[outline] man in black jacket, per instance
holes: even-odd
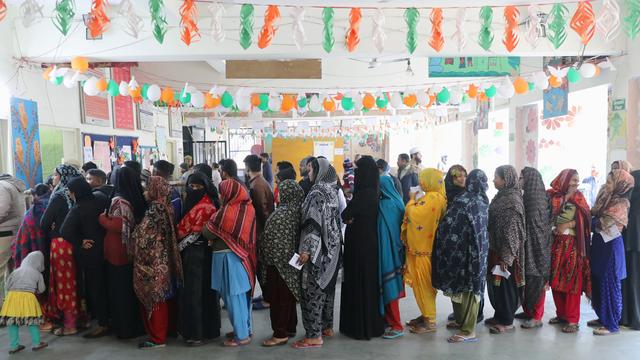
[[[308,156],[303,159],[300,163],[300,175],[302,176],[302,180],[299,183],[304,192],[305,196],[307,195],[313,185],[313,183],[308,176],[311,164],[316,158],[312,156]]]
[[[86,180],[89,184],[93,191],[93,195],[101,200],[105,200],[108,204],[110,202],[114,187],[106,184],[107,180],[107,176],[102,170],[96,169],[89,169],[86,174]]]
[[[411,188],[419,186],[418,174],[419,170],[416,166],[410,163],[410,159],[408,154],[404,153],[399,155],[397,162],[398,168],[398,172],[397,176],[401,183],[402,187],[402,194],[405,205],[409,202],[411,198],[410,194]]]

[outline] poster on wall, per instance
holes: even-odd
[[[167,159],[167,129],[163,127],[159,127],[157,128],[156,129],[156,145],[161,159]]]
[[[563,79],[562,85],[558,87],[549,87],[543,91],[543,119],[547,119],[562,116],[566,116],[568,113],[568,106],[569,84],[567,79]]]
[[[93,158],[94,158],[93,162],[101,169],[107,173],[111,171],[112,168],[111,163],[111,153],[109,143],[104,141],[94,141],[93,146]]]
[[[532,167],[536,168],[538,161],[538,134],[539,112],[538,103],[520,107],[516,108],[516,126],[518,127],[517,132],[523,135],[522,136],[521,141],[515,143],[522,148],[516,153],[521,154],[522,159],[519,159],[523,166]]]
[[[140,161],[140,156],[138,146],[138,138],[134,137],[116,136],[115,141],[115,150],[118,161],[119,164],[129,160]]]
[[[169,136],[176,138],[182,138],[182,114],[180,108],[176,108],[168,107],[169,130]]]
[[[46,177],[53,173],[55,167],[61,163],[64,156],[63,134],[62,130],[56,128],[42,127],[40,130],[40,135],[42,158],[42,163],[43,177]]]
[[[334,160],[334,141],[314,141],[314,157],[325,157],[332,164]]]
[[[608,127],[608,138],[610,149],[626,149],[627,126],[626,109],[626,103],[625,99],[616,99],[612,101],[611,111],[609,112]]]
[[[490,101],[477,101],[477,115],[475,125],[475,133],[478,130],[488,129],[489,125],[489,119]]]
[[[29,100],[12,97],[10,102],[13,146],[12,149],[14,154],[13,158],[14,172],[16,178],[22,180],[28,188],[32,188],[37,184],[42,182],[42,168],[37,103]]]
[[[145,103],[143,103],[138,106],[138,129],[142,131],[153,132],[155,128],[155,121],[153,107]]]
[[[104,92],[96,96],[89,96],[85,94],[81,86],[79,87],[81,108],[81,119],[83,123],[99,126],[107,127],[111,127],[111,122],[109,104],[109,98],[108,93]],[[105,71],[102,69],[89,69],[86,73],[87,76],[94,76],[98,78],[105,78]]]
[[[134,122],[133,103],[130,97],[118,96],[112,97],[114,114],[114,127],[120,129],[134,130]],[[112,78],[118,85],[123,81],[129,83],[131,79],[130,68],[124,67],[119,67],[117,68],[111,68],[111,74]]]
[[[429,77],[492,77],[496,76],[517,75],[520,71],[520,57],[429,57]]]

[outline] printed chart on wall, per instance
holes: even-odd
[[[11,97],[11,117],[13,146],[15,177],[23,181],[27,187],[32,188],[37,184],[42,182],[42,168],[37,103],[29,100]]]
[[[100,126],[109,127],[111,126],[111,122],[109,104],[109,96],[105,91],[96,96],[87,96],[80,86],[81,112],[83,123]],[[98,78],[105,78],[105,71],[101,69],[89,69],[86,74],[88,76],[94,76]]]
[[[334,163],[334,141],[314,141],[314,157],[324,157],[329,160],[329,162]]]
[[[155,119],[154,115],[153,106],[145,103],[143,103],[138,106],[138,129],[144,131],[153,132],[155,128]]]
[[[53,173],[56,167],[64,157],[63,133],[61,129],[50,127],[40,127],[40,133],[42,157],[42,165],[43,173],[46,176]]]
[[[625,99],[616,99],[612,101],[611,111],[609,113],[608,129],[609,145],[611,149],[626,149],[627,126],[626,115],[626,103]]]
[[[114,122],[115,128],[122,129],[134,130],[134,122],[133,103],[129,97],[119,96],[113,96]],[[123,67],[121,68],[112,68],[112,79],[119,84],[123,81],[128,83],[131,79],[130,68]]]

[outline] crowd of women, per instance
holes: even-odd
[[[305,158],[300,165],[302,180],[296,183],[296,171],[289,162],[278,163],[274,193],[261,174],[262,161],[256,155],[245,158],[246,181],[239,180],[233,159],[220,162],[222,183],[212,184],[212,168],[205,164],[196,165],[187,176],[184,195],[168,183],[174,166],[166,161],[155,162],[153,174],[145,174],[134,164],[125,164],[108,177],[98,169],[87,170],[85,178],[73,165],[58,165],[52,180],[52,194],[45,185],[34,188],[35,203],[25,216],[13,248],[15,270],[9,283],[19,282],[22,267],[43,268],[46,291],[38,284],[37,306],[24,304],[32,299],[7,296],[0,315],[0,323],[15,325],[41,324],[40,329],[61,336],[74,335],[94,319],[98,324],[83,337],[96,338],[111,333],[121,339],[147,335],[140,348],[164,347],[168,336],[179,334],[188,346],[198,346],[220,336],[220,297],[234,330],[226,335],[225,346],[235,347],[249,344],[253,337],[251,312],[256,281],[263,290],[259,305],[269,307],[273,335],[262,346],[284,345],[296,334],[298,302],[306,335],[292,345],[298,349],[322,347],[324,338],[334,336],[334,301],[337,282],[341,279],[339,332],[354,339],[403,337],[405,325],[413,334],[436,332],[436,296],[439,290],[450,299],[454,310],[446,327],[457,332],[447,340],[452,343],[477,341],[475,325],[483,319],[485,286],[495,315],[484,321],[493,335],[513,332],[515,318],[523,318],[522,329],[541,328],[547,289],[551,288],[557,314],[548,323],[560,325],[565,334],[579,331],[581,295],[586,294],[599,318],[589,322],[596,335],[617,334],[621,323],[640,330],[640,191],[632,192],[640,174],[623,161],[614,163],[592,209],[578,189],[579,177],[575,170],[562,170],[547,190],[539,172],[531,167],[518,171],[508,164],[495,169],[493,183],[499,193],[490,201],[487,196],[488,176],[479,168],[468,173],[464,167],[454,164],[446,174],[432,168],[417,171],[418,186],[404,199],[401,181],[389,175],[386,163],[364,155],[354,163],[353,184],[341,185],[334,167],[326,158]],[[405,284],[412,288],[420,315],[402,324],[398,301],[405,296]],[[29,254],[42,251],[44,264],[35,266]]]

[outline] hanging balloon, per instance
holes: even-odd
[[[173,90],[169,87],[167,87],[162,91],[161,96],[161,98],[164,103],[168,104],[173,102],[174,100],[174,94]]]
[[[388,101],[387,97],[383,94],[379,94],[376,99],[376,105],[379,109],[384,110],[385,110],[388,105]]]
[[[580,68],[580,75],[585,78],[591,78],[595,76],[597,71],[595,65],[591,63],[583,63],[581,67]]]
[[[362,95],[358,92],[354,92],[353,94],[352,92],[351,98],[353,99],[354,109],[356,111],[361,111],[363,107],[363,99]]]
[[[269,98],[268,94],[264,93],[263,93],[259,95],[260,101],[260,102],[258,106],[258,109],[262,111],[264,111],[268,110]]]
[[[75,86],[77,84],[75,83],[73,77],[74,77],[74,73],[72,72],[67,72],[63,77],[63,83],[66,88],[71,88]]]
[[[251,111],[251,101],[250,97],[239,92],[236,95],[236,104],[238,108],[239,111],[247,113]]]
[[[408,107],[411,108],[415,107],[417,104],[417,95],[415,94],[407,94],[403,99],[403,104]]]
[[[496,89],[495,85],[492,85],[486,89],[485,92],[486,97],[490,99],[491,98],[495,97],[496,93],[497,93],[497,89]]]
[[[100,78],[97,82],[96,86],[99,92],[103,92],[107,90],[108,86],[108,85],[107,81],[103,78]]]
[[[119,87],[117,83],[113,80],[110,80],[107,87],[107,91],[110,96],[114,97],[119,95]]]
[[[540,71],[538,72],[537,72],[533,75],[534,81],[536,87],[542,90],[546,90],[549,86],[549,78],[545,72],[544,71]]]
[[[255,93],[251,95],[251,104],[252,106],[257,108],[260,104],[260,94]]]
[[[297,101],[298,109],[306,109],[307,105],[308,105],[308,101],[307,97],[303,94],[301,94],[300,96],[299,94]]]
[[[71,61],[71,68],[81,73],[82,73],[86,72],[89,68],[89,63],[86,57],[79,57],[74,57]]]
[[[498,89],[498,95],[503,98],[508,99],[512,98],[515,94],[515,89],[513,84],[508,76],[506,77],[505,77]]]
[[[86,95],[91,96],[95,96],[99,94],[99,92],[96,86],[98,79],[94,77],[91,77],[84,83],[83,90]]]
[[[150,85],[146,83],[142,85],[141,90],[141,97],[146,100],[148,99],[148,90]]]
[[[368,93],[364,96],[362,103],[363,103],[363,108],[367,110],[368,110],[372,109],[375,105],[376,101],[374,96],[372,94]]]
[[[478,88],[476,85],[472,84],[470,84],[467,91],[467,96],[468,94],[469,98],[476,98],[478,94]]]
[[[345,112],[349,112],[353,111],[354,107],[353,99],[348,97],[343,97],[341,101],[341,104],[342,108]]]
[[[563,81],[552,75],[549,78],[549,85],[554,88],[558,88],[562,86]]]
[[[535,83],[533,82],[528,82],[528,90],[530,91],[534,91],[535,89]]]
[[[141,98],[141,89],[140,87],[136,87],[138,88],[129,89],[129,94],[133,99],[140,98]]]
[[[191,105],[197,108],[203,108],[205,103],[205,98],[203,93],[199,91],[198,91],[191,93]]]
[[[449,91],[445,86],[437,95],[437,99],[440,104],[445,104],[449,103],[451,96],[451,95]]]
[[[567,78],[570,83],[575,83],[579,81],[580,79],[580,75],[579,71],[574,68],[575,67],[570,67],[567,73]]]
[[[229,108],[233,105],[234,100],[232,96],[229,92],[225,91],[222,95],[221,100],[221,104],[223,107],[228,109]]]
[[[462,103],[463,94],[460,90],[456,89],[452,89],[450,92],[450,98],[449,103],[451,104],[458,105],[461,103]]]
[[[54,69],[54,67],[49,67],[43,72],[42,76],[44,80],[50,80],[51,75]]]
[[[429,105],[430,99],[427,93],[423,90],[419,90],[417,93],[417,99],[418,105],[423,106],[421,107],[426,107]]]
[[[309,107],[310,111],[315,112],[321,112],[322,110],[322,105],[318,95],[313,95],[310,100],[309,103]]]
[[[521,77],[517,77],[514,81],[513,86],[515,90],[515,93],[520,94],[524,94],[529,90],[529,86],[527,81],[523,78]]]
[[[179,101],[183,104],[189,104],[191,101],[191,93],[189,92],[183,91],[181,94]]]
[[[122,81],[119,86],[119,94],[122,96],[129,96],[129,87],[127,82],[123,81]]]
[[[281,110],[283,112],[289,112],[293,110],[296,104],[295,99],[290,95],[284,95],[282,99]]]
[[[282,101],[279,95],[277,94],[272,93],[269,97],[269,105],[268,107],[270,111],[275,112],[279,112],[281,109],[282,105]]]
[[[323,100],[323,104],[322,105],[325,111],[328,112],[332,112],[336,110],[336,104],[334,100],[329,96]]]
[[[391,97],[391,105],[394,109],[398,109],[402,107],[402,97],[400,93],[398,92],[394,92]]]
[[[147,92],[147,99],[153,102],[158,101],[161,97],[161,90],[159,86],[154,84],[148,87]]]

